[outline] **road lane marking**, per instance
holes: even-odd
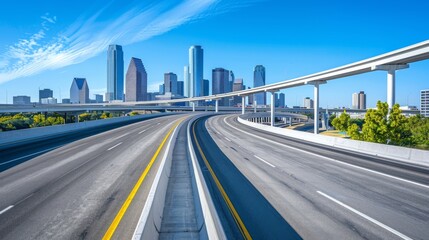
[[[147,130],[147,129],[141,131],[137,134],[141,134]]]
[[[122,144],[122,142],[119,143],[109,148],[107,151],[109,151],[113,149]]]
[[[34,193],[32,193],[30,194],[16,203],[15,205],[18,205],[28,199],[34,195]]]
[[[229,138],[225,137],[224,137],[227,141],[231,142],[231,140]]]
[[[111,239],[114,233],[126,212],[129,206],[133,200],[139,189],[158,156],[167,140],[173,131],[184,119],[183,117],[181,120],[180,120],[173,126],[171,128],[168,132],[164,138],[153,156],[143,172],[133,188],[117,214],[108,229],[104,235],[102,239],[105,240]]]
[[[400,181],[401,181],[412,184],[429,189],[429,186],[424,184],[419,183],[409,180],[398,177],[383,173],[377,171],[347,163],[334,159],[321,155],[317,154],[304,150],[294,147],[289,146],[263,137],[257,136],[259,135],[252,134],[237,128],[233,126],[226,122],[226,118],[224,118],[224,121],[228,126],[246,134],[263,140],[269,142],[291,149],[308,154],[314,156],[322,158],[326,160],[334,162],[348,166],[362,170],[369,172],[386,177]]]
[[[276,166],[268,162],[261,158],[256,155],[254,155],[254,157],[265,163],[270,166],[274,168],[276,167]]]
[[[252,239],[252,238],[242,220],[224,189],[213,170],[205,155],[202,150],[200,145],[196,137],[195,128],[196,123],[200,120],[198,118],[198,120],[194,122],[192,127],[193,135],[196,145],[201,156],[215,183],[222,196],[232,215],[240,231],[245,239]]]
[[[157,125],[160,125],[162,123],[157,123]]]
[[[410,240],[412,240],[413,239],[409,237],[390,227],[366,215],[351,207],[332,197],[320,191],[317,191],[317,193],[332,201],[345,208],[360,216],[373,223],[385,229],[399,237],[403,239]]]
[[[4,213],[14,207],[14,205],[11,205],[9,206],[4,209],[0,211],[0,215]]]
[[[47,149],[34,153],[24,156],[11,160],[6,162],[0,163],[0,166],[3,165],[13,162],[18,161],[22,159],[36,155],[42,153],[47,152],[54,149],[58,148],[61,146],[56,146],[58,147],[55,147]]]

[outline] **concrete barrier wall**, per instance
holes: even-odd
[[[175,140],[177,136],[179,127],[177,127],[174,131],[170,138],[165,150],[160,166],[156,175],[141,215],[140,219],[133,236],[133,239],[137,240],[144,239],[159,239],[159,230],[161,229],[161,225],[165,201],[169,178],[171,170],[172,158],[173,150],[176,142]]]
[[[174,132],[167,145],[163,158],[153,184],[150,190],[149,195],[141,215],[133,236],[133,240],[148,239],[158,239],[160,230],[169,178],[171,170],[173,149],[175,145],[175,141],[180,125]],[[190,124],[196,119],[191,119],[187,127],[188,133],[188,147],[190,158],[189,160],[191,165],[192,184],[194,195],[197,223],[200,228],[199,239],[226,239],[224,232],[217,214],[216,210],[209,193],[200,168],[197,162],[190,138]]]
[[[96,127],[100,127],[105,126],[112,124],[124,123],[153,118],[156,117],[165,116],[178,113],[159,113],[155,114],[149,114],[145,115],[129,116],[113,118],[96,120],[77,123],[71,123],[67,124],[33,128],[18,130],[0,132],[0,149],[11,147],[22,144],[28,142],[35,141],[39,141],[48,138],[61,135],[80,131]]]
[[[240,117],[237,118],[239,122],[252,127],[273,133],[302,140],[329,146],[358,152],[387,158],[399,161],[406,163],[419,165],[429,167],[429,151],[409,148],[390,145],[367,142],[321,135],[316,135],[311,133],[269,126],[251,122]]]

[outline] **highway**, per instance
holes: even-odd
[[[162,149],[160,155],[164,151],[161,144],[169,135],[174,127],[178,116],[168,116],[144,121],[96,134],[92,136],[79,137],[73,136],[71,140],[63,136],[57,143],[50,141],[47,145],[37,144],[33,147],[24,145],[21,152],[18,148],[9,154],[2,153],[2,162],[12,161],[14,166],[0,173],[0,239],[100,239],[109,234],[114,239],[131,239],[134,229],[139,218],[158,166],[156,151]],[[135,189],[138,189],[127,207],[125,203],[130,197]],[[137,186],[136,182],[141,178],[145,179],[141,185]],[[126,211],[121,215],[117,213],[125,207]],[[23,159],[14,161],[13,157]],[[147,175],[143,174],[147,170]]]
[[[214,145],[211,155],[223,159],[223,154],[232,163],[220,173],[222,184],[228,187],[230,192],[238,192],[237,195],[244,194],[242,189],[247,185],[246,179],[261,193],[278,212],[297,232],[303,239],[426,239],[429,235],[429,178],[428,169],[402,164],[385,159],[372,157],[364,154],[353,153],[306,143],[284,137],[266,133],[243,125],[236,121],[237,115],[220,115],[201,122],[198,130],[199,140]],[[228,170],[237,168],[246,178],[237,184],[237,179],[228,175],[238,173]],[[253,214],[266,207],[262,205],[254,208]],[[253,215],[262,224],[269,220]],[[258,201],[253,196],[246,196],[248,202]],[[249,231],[256,228],[248,223]],[[203,136],[207,132],[207,136]]]

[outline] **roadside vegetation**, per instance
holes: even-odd
[[[76,117],[73,115],[67,115],[67,118],[65,120],[64,116],[57,113],[50,113],[46,114],[36,113],[19,113],[17,114],[4,114],[0,115],[0,131],[6,131],[24,129],[38,127],[49,126],[76,122]],[[118,113],[105,112],[101,113],[94,112],[90,113],[83,113],[78,116],[79,122],[96,120],[122,116],[124,114]],[[132,116],[139,115],[139,112],[132,112],[128,115]]]
[[[420,115],[408,117],[404,116],[401,111],[398,104],[395,104],[389,113],[388,104],[378,101],[376,109],[369,109],[365,115],[365,119],[351,119],[349,114],[347,114],[345,110],[339,117],[331,116],[330,121],[333,127],[338,130],[346,133],[351,139],[377,143],[419,148],[424,149],[429,149],[429,118],[425,118]]]

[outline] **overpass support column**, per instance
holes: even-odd
[[[271,111],[270,116],[271,124],[269,125],[274,126],[275,122],[275,92],[279,91],[277,90],[272,90],[270,91],[271,95],[271,99],[270,103]]]
[[[319,82],[316,82],[314,85],[314,134],[318,134],[319,132]]]
[[[395,103],[395,76],[396,70],[399,70],[408,68],[410,66],[407,64],[393,64],[391,65],[380,65],[374,66],[373,65],[372,70],[382,70],[387,71],[387,102],[390,110],[392,108]]]
[[[192,111],[195,112],[195,102],[192,102]]]
[[[215,112],[218,113],[218,104],[219,100],[217,98],[215,101]]]
[[[246,96],[244,94],[242,97],[242,115],[245,114],[245,100]]]
[[[257,111],[257,102],[258,101],[254,100],[254,113],[258,112]]]

